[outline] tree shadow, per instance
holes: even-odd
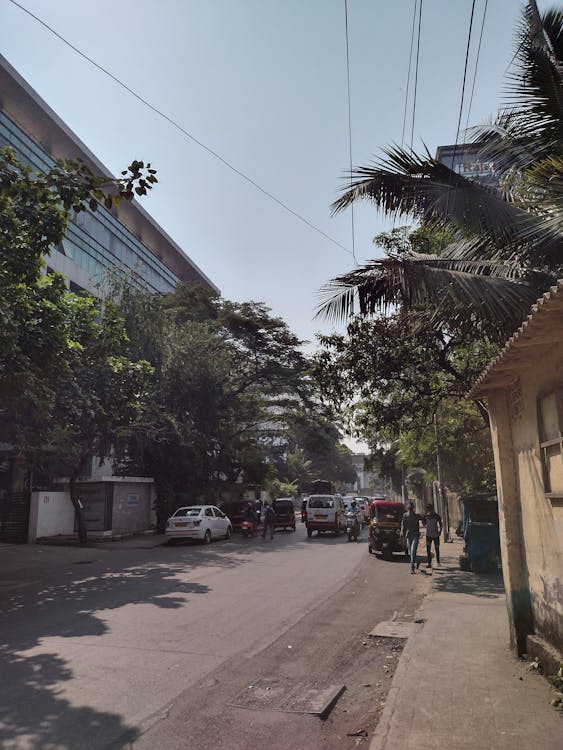
[[[435,590],[444,592],[461,593],[488,599],[504,597],[505,592],[501,570],[497,570],[487,574],[463,571],[450,564],[433,571]]]
[[[207,593],[210,589],[206,585],[178,580],[177,573],[187,570],[182,562],[123,566],[110,554],[94,560],[79,560],[80,568],[72,564],[56,570],[57,580],[1,596],[0,603],[0,675],[3,689],[0,698],[0,747],[8,749],[28,747],[67,750],[107,747],[111,743],[116,748],[128,746],[139,734],[139,729],[126,724],[121,716],[116,713],[71,704],[64,695],[65,683],[73,680],[72,665],[56,653],[28,653],[49,637],[75,638],[101,636],[109,630],[102,617],[104,611],[132,604],[147,604],[166,609],[175,609],[186,605],[193,596]]]

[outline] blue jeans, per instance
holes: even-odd
[[[417,551],[419,542],[420,534],[413,532],[407,532],[406,537],[407,544],[407,548],[409,552],[410,558],[410,565],[411,571],[414,571],[417,563]]]

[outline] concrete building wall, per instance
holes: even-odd
[[[559,648],[563,649],[563,491],[557,496],[548,496],[545,486],[540,451],[540,442],[538,422],[538,400],[561,388],[563,383],[563,342],[551,347],[549,355],[541,358],[541,367],[531,367],[521,372],[519,380],[508,392],[511,427],[522,519],[522,530],[534,629],[542,637]],[[559,472],[563,465],[554,460],[551,471]],[[558,419],[555,409],[549,409],[550,419]]]
[[[38,538],[60,535],[69,535],[74,533],[74,509],[71,502],[69,492],[44,491],[31,493],[28,543],[35,543]]]
[[[124,481],[115,482],[113,486],[113,511],[112,534],[143,532],[151,528],[152,480],[131,482]]]

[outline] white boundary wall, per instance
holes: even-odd
[[[30,507],[30,516],[28,532],[28,543],[35,543],[37,538],[53,536],[61,534],[67,535],[74,533],[74,509],[71,502],[69,492],[53,491],[32,492]]]

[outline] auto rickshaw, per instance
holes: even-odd
[[[393,553],[403,553],[407,555],[403,538],[401,534],[401,523],[405,508],[404,504],[387,500],[375,500],[370,503],[370,524],[368,540],[368,550],[369,554],[381,553],[383,557],[390,558]]]
[[[493,494],[480,494],[482,495],[462,496],[463,514],[462,527],[465,544],[464,554],[460,556],[459,564],[461,570],[481,573],[492,572],[498,569],[498,564],[500,560],[500,541],[497,497]]]

